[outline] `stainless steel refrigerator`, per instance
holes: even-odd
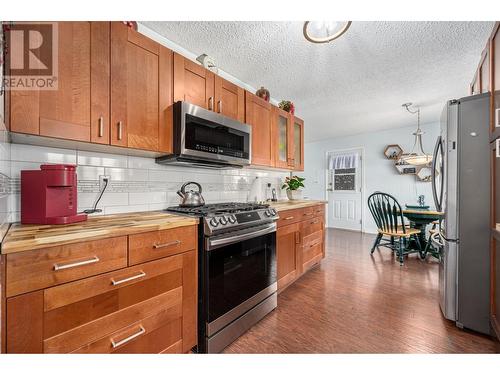
[[[432,236],[433,242],[441,247],[441,258],[439,268],[440,307],[445,317],[456,322],[458,327],[489,334],[490,254],[489,232],[490,228],[490,188],[489,111],[490,99],[488,94],[481,94],[447,102],[441,118],[441,131],[434,150],[432,187],[436,208],[445,213],[439,232]]]

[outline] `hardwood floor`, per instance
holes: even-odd
[[[327,254],[321,265],[310,271],[279,295],[278,308],[253,327],[236,341],[226,348],[225,353],[496,353],[496,343],[488,337],[460,330],[451,322],[443,318],[438,303],[438,263],[435,259],[419,260],[415,254],[410,255],[402,268],[389,249],[382,247],[371,256],[369,252],[374,239],[373,235],[329,229],[327,233]]]

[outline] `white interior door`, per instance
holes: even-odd
[[[362,231],[362,169],[361,150],[357,151],[352,151],[356,154],[357,162],[355,168],[333,168],[328,170],[328,227],[335,228],[353,230],[358,231]],[[336,153],[332,153],[334,157]]]

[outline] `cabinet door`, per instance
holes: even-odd
[[[204,108],[210,110],[214,110],[214,74],[201,66],[191,61],[176,53],[173,54],[174,78],[173,89],[174,101],[186,101],[190,103]]]
[[[154,41],[140,34],[119,22],[113,22],[111,28],[111,145],[154,151],[162,151],[161,142],[172,143],[165,139],[159,140],[160,134],[165,135],[165,128],[170,125],[164,118],[164,114],[172,103],[171,89],[172,85],[172,52]]]
[[[492,238],[492,249],[491,259],[492,263],[491,268],[491,298],[491,324],[493,328],[498,339],[500,339],[500,235],[497,235],[497,237]]]
[[[490,63],[489,46],[489,42],[488,42],[483,52],[481,57],[481,61],[479,66],[480,92],[485,93],[490,91]]]
[[[252,165],[269,166],[273,166],[272,147],[272,131],[271,120],[272,122],[271,105],[269,103],[249,92],[245,92],[246,110],[245,122],[252,126]]]
[[[292,133],[293,137],[293,155],[292,159],[293,161],[294,170],[299,171],[304,171],[304,121],[297,117],[293,117],[293,129]]]
[[[291,115],[287,112],[277,107],[273,107],[273,131],[274,135],[273,139],[274,155],[274,167],[281,168],[289,169],[293,168],[293,139],[291,121]]]
[[[278,282],[278,289],[282,289],[289,284],[294,281],[299,274],[299,263],[297,251],[300,247],[300,224],[296,223],[282,227],[277,229],[277,260]]]
[[[244,123],[245,117],[244,104],[244,90],[240,87],[218,76],[215,76],[215,106],[214,110],[219,113]]]
[[[108,122],[107,98],[109,81],[101,78],[108,74],[109,68],[109,60],[106,55],[109,48],[109,31],[107,23],[79,22],[58,22],[58,90],[48,90],[11,91],[11,131],[16,132],[82,141],[91,141],[91,128],[98,129],[100,121]],[[95,95],[95,100],[91,100],[91,95]],[[105,139],[104,132],[101,138]]]
[[[493,101],[491,119],[492,117],[492,124],[491,133],[495,132],[495,137],[500,136],[500,22],[497,22],[495,26],[491,41],[490,40],[491,46],[490,52],[491,54],[490,65],[491,63],[491,89],[493,97],[492,98]]]
[[[196,268],[197,262],[196,249],[185,253],[169,257],[45,289],[21,295],[7,299],[7,353],[66,353],[70,352],[87,353],[158,353],[173,347],[179,352],[187,352],[196,344],[197,278]]]
[[[471,95],[475,95],[480,93],[480,79],[479,70],[478,70],[475,75],[471,86],[472,87],[471,94]]]

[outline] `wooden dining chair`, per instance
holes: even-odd
[[[368,201],[369,208],[378,228],[378,233],[370,253],[373,254],[374,250],[380,246],[385,246],[390,248],[395,252],[399,259],[401,267],[404,261],[404,256],[410,253],[419,252],[422,250],[418,235],[421,230],[405,226],[403,214],[400,204],[392,195],[381,192],[375,192],[369,196]],[[411,240],[415,241],[417,248],[412,250],[409,246]],[[391,239],[382,238],[385,236]]]

